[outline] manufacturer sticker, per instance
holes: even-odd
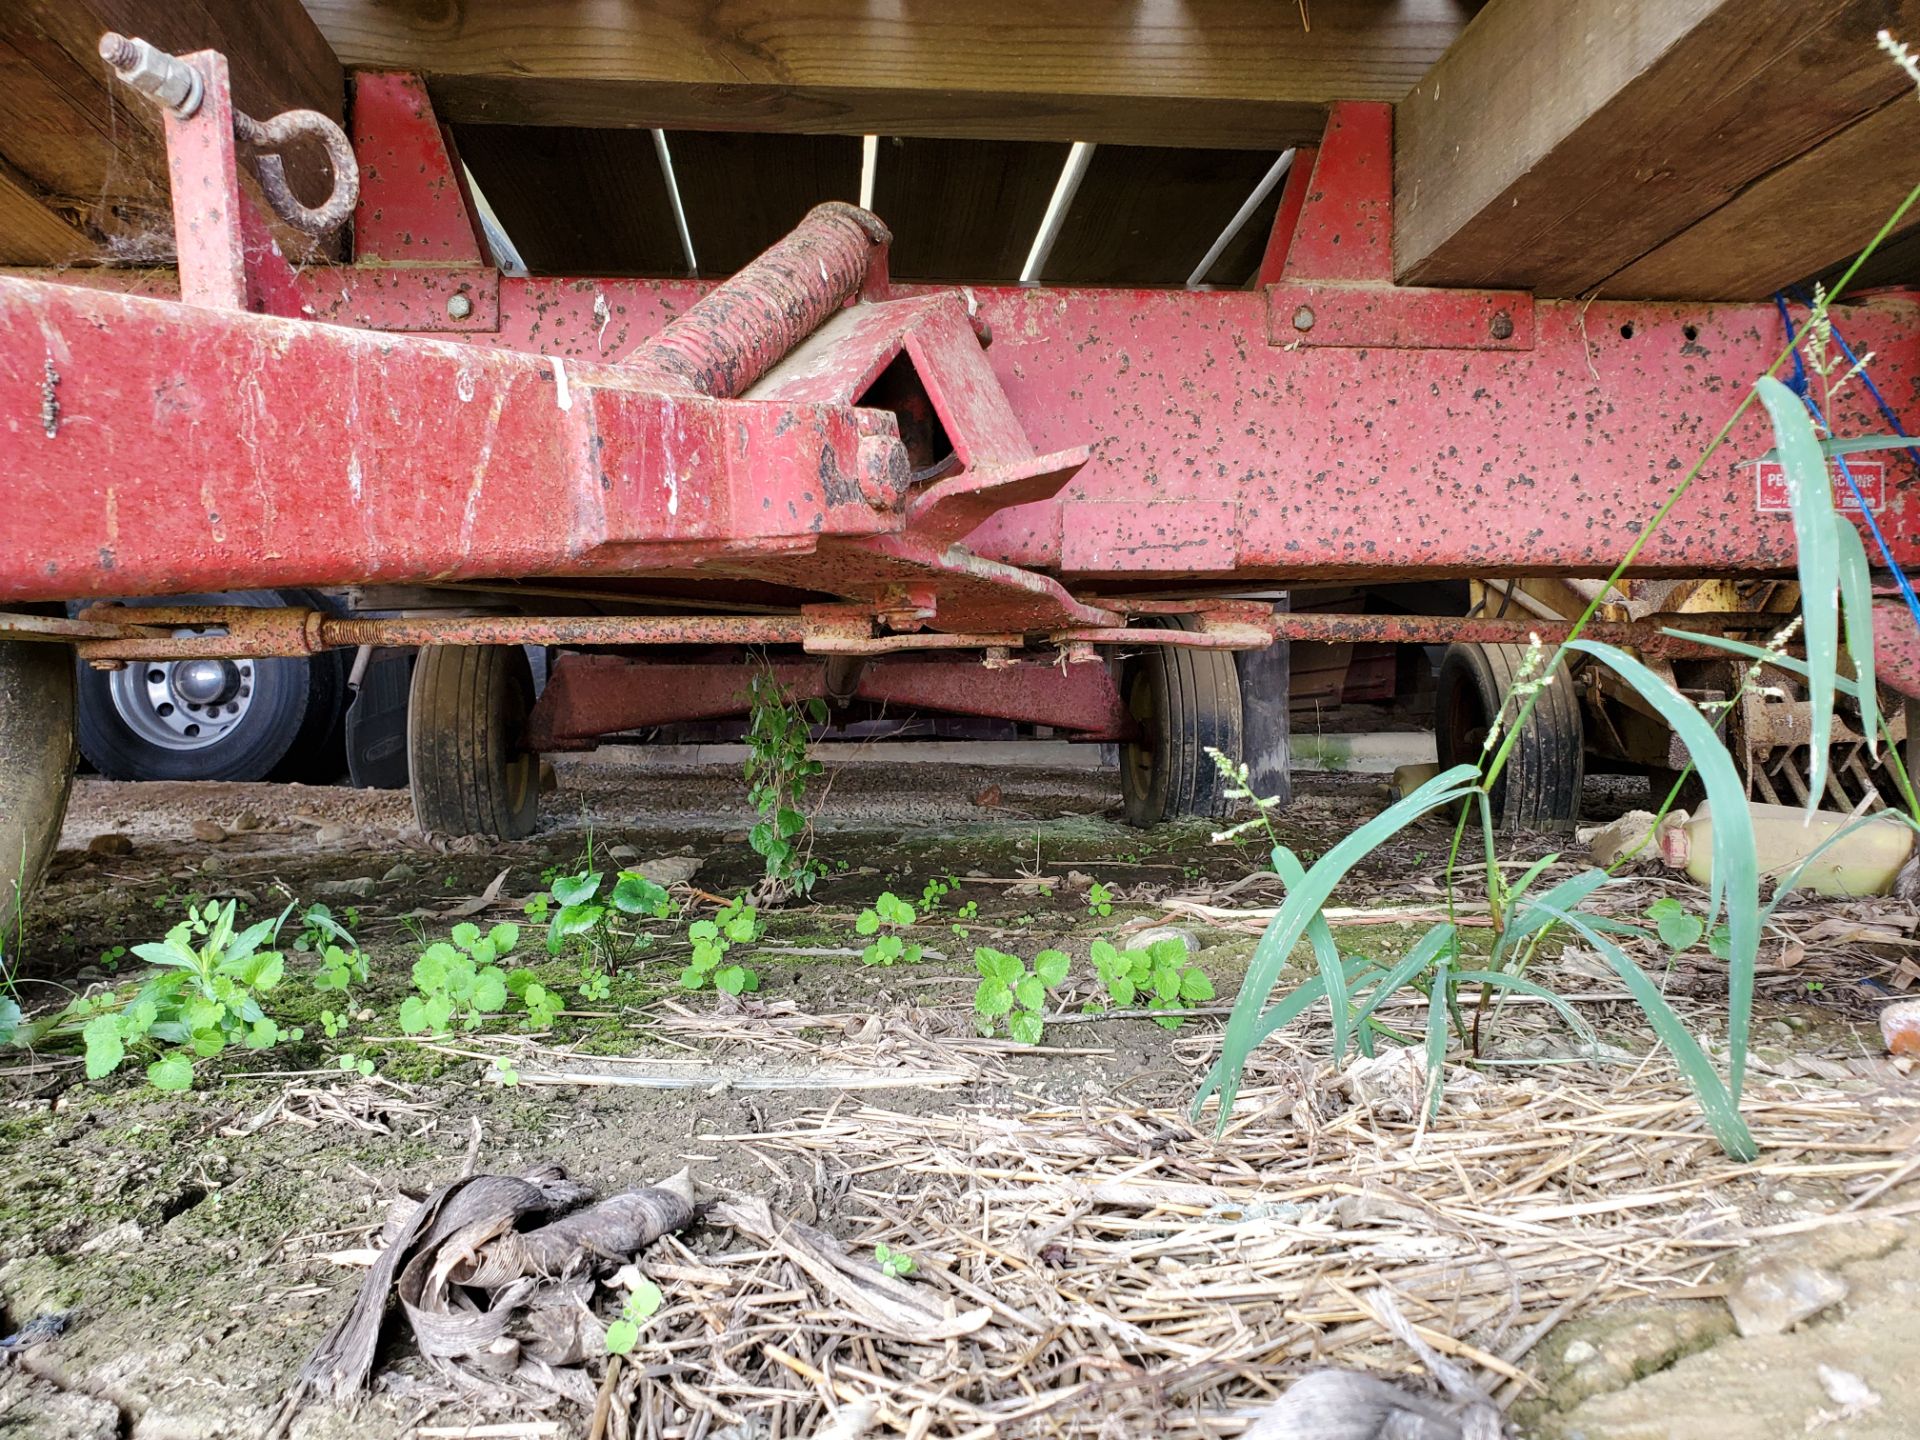
[[[1848,457],[1844,476],[1837,458],[1828,461],[1836,510],[1857,513],[1864,509],[1877,513],[1885,507],[1886,461],[1867,457]],[[1791,513],[1785,468],[1777,462],[1762,461],[1755,464],[1758,509],[1762,512]],[[1847,475],[1851,475],[1852,485],[1848,484]]]

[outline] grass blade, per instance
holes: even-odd
[[[1336,1067],[1344,1064],[1351,1034],[1352,1000],[1336,942],[1323,916],[1317,910],[1308,921],[1307,932],[1330,1004],[1334,1043],[1333,1060]],[[1306,875],[1297,858],[1285,846],[1275,846],[1272,852],[1272,865],[1290,893],[1305,882]]]
[[[1502,971],[1469,970],[1459,972],[1454,978],[1456,984],[1472,982],[1537,998],[1549,1003],[1562,1017],[1579,1038],[1589,1046],[1597,1045],[1597,1036],[1572,1007],[1550,989],[1533,981]]]
[[[1879,718],[1873,635],[1873,601],[1870,571],[1864,544],[1852,520],[1837,513],[1832,517],[1838,554],[1838,580],[1841,606],[1845,621],[1847,649],[1855,674],[1862,724],[1872,757],[1878,758]]]
[[[1584,935],[1620,977],[1653,1026],[1657,1036],[1676,1061],[1699,1100],[1710,1128],[1730,1156],[1744,1161],[1756,1158],[1757,1146],[1739,1113],[1737,1090],[1723,1084],[1711,1060],[1647,974],[1620,948],[1583,922],[1587,918],[1577,912],[1562,911],[1556,917]]]
[[[1226,1026],[1221,1054],[1200,1086],[1194,1110],[1217,1090],[1222,1095],[1222,1116],[1228,1112],[1248,1054],[1272,1027],[1255,1034],[1263,1022],[1263,1007],[1298,942],[1317,918],[1336,885],[1355,864],[1396,834],[1431,811],[1457,803],[1477,789],[1478,767],[1462,764],[1443,772],[1345,837],[1312,866],[1297,885],[1290,885],[1288,894],[1258,944]]]
[[[1450,973],[1450,959],[1443,955],[1436,963],[1429,998],[1426,1035],[1426,1094],[1423,1108],[1429,1121],[1437,1114],[1444,1086],[1444,1069]]]
[[[1542,909],[1542,905],[1567,909],[1576,908],[1612,878],[1604,869],[1592,868],[1557,884],[1539,897],[1517,904],[1507,924],[1499,936],[1489,959],[1490,969],[1499,969],[1502,956],[1514,942],[1524,939],[1553,921],[1551,913]]]
[[[1374,1011],[1389,998],[1403,988],[1432,962],[1435,956],[1453,940],[1456,928],[1450,923],[1441,922],[1423,935],[1371,992],[1368,999],[1354,1015],[1356,1030],[1363,1029]]]
[[[1706,789],[1712,814],[1712,864],[1707,921],[1710,927],[1724,899],[1729,933],[1728,994],[1731,1090],[1736,1103],[1743,1087],[1760,928],[1757,851],[1745,784],[1730,754],[1702,713],[1637,660],[1616,648],[1589,640],[1573,640],[1567,646],[1601,659],[1645,699],[1684,743]]]
[[[1840,556],[1828,463],[1803,401],[1780,382],[1764,375],[1755,388],[1772,421],[1779,461],[1785,473],[1798,549],[1797,565],[1808,663],[1808,694],[1811,716],[1808,811],[1817,808],[1828,768],[1834,688],[1839,642]]]

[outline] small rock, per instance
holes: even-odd
[[[1816,1373],[1829,1399],[1842,1408],[1844,1418],[1852,1418],[1881,1404],[1881,1398],[1861,1376],[1820,1362],[1816,1367]]]
[[[624,867],[663,887],[686,883],[701,869],[704,862],[702,858],[676,855],[650,859]]]
[[[236,832],[251,832],[265,829],[265,822],[256,812],[246,811],[237,816],[230,827]]]
[[[1197,937],[1191,931],[1181,927],[1159,926],[1140,931],[1129,940],[1126,949],[1147,949],[1162,941],[1171,940],[1179,942],[1189,958],[1199,949]]]
[[[382,883],[405,883],[416,878],[417,872],[413,867],[404,861],[400,861],[388,869],[381,877]]]
[[[222,873],[225,869],[225,863],[218,855],[210,855],[203,860],[199,867],[199,873],[209,875],[216,875]]]
[[[1599,1358],[1601,1352],[1596,1346],[1585,1340],[1575,1340],[1566,1347],[1561,1356],[1564,1363],[1571,1366],[1578,1366]]]
[[[984,808],[997,808],[1002,805],[1003,795],[1001,787],[997,784],[990,784],[974,794],[972,798],[975,805]]]
[[[190,828],[192,837],[196,840],[208,843],[220,843],[229,837],[225,828],[213,820],[203,818],[193,821]]]
[[[348,826],[336,823],[321,825],[314,834],[314,843],[321,845],[332,845],[344,842],[351,836],[352,832]]]
[[[1094,882],[1093,877],[1084,872],[1077,870],[1071,870],[1066,879],[1066,887],[1073,891],[1085,891],[1090,889]]]
[[[92,837],[86,848],[88,854],[101,857],[122,856],[133,853],[135,847],[130,837],[120,832],[109,832]]]
[[[317,897],[326,898],[340,897],[369,898],[375,893],[378,883],[372,876],[363,876],[350,879],[315,882],[308,887],[310,893]]]
[[[96,1233],[78,1247],[77,1254],[85,1255],[114,1254],[134,1250],[144,1241],[144,1233],[139,1224],[131,1220],[123,1220]]]
[[[1834,1274],[1785,1255],[1769,1257],[1749,1267],[1732,1287],[1726,1299],[1742,1336],[1781,1334],[1846,1298],[1847,1282]]]
[[[611,859],[622,862],[637,859],[640,852],[633,846],[626,844],[617,844],[608,847],[606,853]]]

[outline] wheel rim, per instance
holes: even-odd
[[[531,793],[537,785],[539,759],[536,755],[522,752],[507,761],[504,778],[509,814],[519,814],[529,802]]]
[[[110,674],[108,688],[114,710],[129,730],[143,742],[174,752],[200,751],[221,743],[245,721],[255,696],[255,660],[199,659],[133,662]],[[176,637],[207,632],[193,629],[176,631]]]

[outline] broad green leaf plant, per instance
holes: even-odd
[[[147,1066],[148,1081],[161,1090],[185,1090],[192,1085],[195,1059],[214,1057],[230,1046],[256,1050],[272,1047],[283,1036],[279,1025],[265,1013],[260,1000],[279,985],[285,974],[284,956],[271,946],[288,912],[237,931],[235,901],[206,903],[170,929],[163,941],[132,946],[133,953],[159,972],[122,1006],[113,995],[101,997],[81,1028],[87,1076],[95,1079],[113,1072],[131,1055],[140,1051],[156,1055]],[[61,1018],[81,1018],[89,1002],[75,1001]]]
[[[1478,1032],[1462,1011],[1462,988],[1477,991],[1476,1008],[1503,991],[1547,1000],[1584,1045],[1594,1038],[1571,1006],[1523,974],[1545,937],[1556,929],[1576,937],[1613,969],[1685,1076],[1714,1135],[1729,1155],[1750,1160],[1758,1150],[1739,1109],[1748,1055],[1757,951],[1764,922],[1757,855],[1745,784],[1711,719],[1631,654],[1580,635],[1609,587],[1602,585],[1559,649],[1550,653],[1536,641],[1477,763],[1452,766],[1340,841],[1308,869],[1278,840],[1269,821],[1273,802],[1252,795],[1246,767],[1215,754],[1233,795],[1254,804],[1256,815],[1221,838],[1264,827],[1287,896],[1259,942],[1225,1030],[1221,1054],[1195,1095],[1194,1114],[1216,1098],[1220,1126],[1231,1113],[1249,1055],[1266,1038],[1322,1002],[1331,1007],[1333,1062],[1387,1034],[1375,1012],[1394,993],[1411,987],[1427,995],[1428,1112],[1437,1111],[1447,1036],[1471,1050]],[[1644,928],[1583,910],[1614,878],[1598,867],[1537,890],[1551,855],[1509,882],[1498,863],[1491,797],[1540,692],[1576,656],[1609,669],[1663,719],[1687,749],[1713,811],[1712,866],[1705,917],[1658,908],[1647,916],[1676,951],[1708,938],[1711,952],[1727,961],[1727,1052],[1724,1070],[1696,1038],[1628,948],[1655,940]],[[1886,737],[1873,679],[1871,591],[1867,557],[1857,529],[1835,509],[1828,455],[1911,444],[1900,436],[1824,442],[1801,398],[1772,376],[1799,346],[1824,347],[1826,309],[1858,268],[1859,260],[1829,295],[1816,296],[1812,317],[1743,400],[1627,551],[1608,583],[1624,578],[1649,538],[1756,401],[1772,425],[1775,458],[1785,471],[1797,544],[1802,615],[1767,647],[1688,634],[1754,661],[1749,682],[1769,665],[1802,677],[1812,709],[1810,809],[1823,791],[1835,693],[1853,697],[1869,737]],[[1338,884],[1366,856],[1424,816],[1458,814],[1446,877],[1450,911],[1458,897],[1460,851],[1469,826],[1479,827],[1486,899],[1496,939],[1487,962],[1470,967],[1453,920],[1436,924],[1392,965],[1341,955],[1322,912]],[[1917,831],[1920,811],[1895,749],[1885,752]],[[1283,973],[1303,940],[1314,956],[1315,974],[1289,983]],[[1862,261],[1920,198],[1917,186],[1890,218]],[[1773,904],[1792,889],[1805,866],[1779,878]],[[1784,652],[1796,627],[1804,643],[1804,660]],[[1840,673],[1843,625],[1854,678]]]

